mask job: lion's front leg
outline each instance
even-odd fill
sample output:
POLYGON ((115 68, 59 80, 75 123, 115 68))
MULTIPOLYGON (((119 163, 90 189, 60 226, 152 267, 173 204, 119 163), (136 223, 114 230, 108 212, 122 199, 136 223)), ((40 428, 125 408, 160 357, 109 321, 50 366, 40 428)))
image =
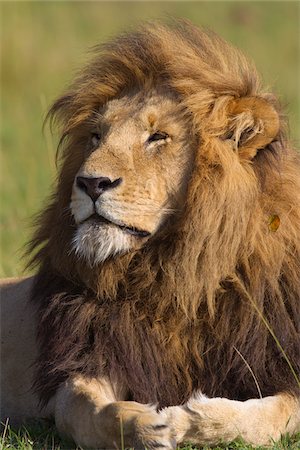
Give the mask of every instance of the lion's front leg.
POLYGON ((168 449, 174 448, 176 443, 171 430, 168 426, 166 417, 157 413, 154 406, 146 405, 135 402, 118 400, 123 397, 121 392, 115 392, 112 385, 106 380, 98 381, 94 379, 88 381, 79 377, 62 385, 56 395, 55 420, 59 432, 73 439, 77 444, 84 448, 108 449, 125 447, 146 448, 157 448, 162 447, 168 449))
POLYGON ((213 445, 223 442, 230 442, 237 438, 243 438, 248 444, 261 445, 268 445, 277 440, 285 433, 293 434, 300 431, 300 400, 285 394, 280 394, 275 396, 249 400, 244 402, 229 400, 225 398, 208 398, 201 395, 190 400, 186 405, 166 408, 162 412, 169 424, 174 430, 177 443, 189 442, 197 445, 206 444, 213 445))

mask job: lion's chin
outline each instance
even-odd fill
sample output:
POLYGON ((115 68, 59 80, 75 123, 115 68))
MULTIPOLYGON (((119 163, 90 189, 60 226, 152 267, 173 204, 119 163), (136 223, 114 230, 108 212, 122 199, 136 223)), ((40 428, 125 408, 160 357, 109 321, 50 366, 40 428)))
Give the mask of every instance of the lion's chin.
POLYGON ((110 257, 126 253, 137 248, 137 243, 135 237, 120 228, 110 224, 103 223, 99 224, 88 221, 78 226, 77 230, 73 239, 72 249, 78 257, 85 259, 89 265, 94 266, 104 261, 110 257))

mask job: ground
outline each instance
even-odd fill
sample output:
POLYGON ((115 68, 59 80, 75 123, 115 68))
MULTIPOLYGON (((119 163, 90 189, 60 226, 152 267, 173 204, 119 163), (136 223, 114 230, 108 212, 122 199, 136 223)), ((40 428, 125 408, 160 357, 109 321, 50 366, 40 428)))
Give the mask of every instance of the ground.
MULTIPOLYGON (((0 449, 3 450, 70 450, 80 450, 80 448, 74 446, 69 442, 61 440, 56 431, 54 426, 50 423, 39 423, 31 426, 27 429, 13 430, 8 426, 5 427, 0 440, 0 449)), ((300 446, 300 434, 292 439, 285 435, 280 442, 271 447, 268 447, 268 450, 299 450, 300 446)), ((246 445, 240 441, 236 441, 230 444, 216 447, 213 450, 253 450, 252 446, 246 445)), ((185 447, 181 447, 180 450, 196 450, 196 448, 187 444, 185 447)), ((210 447, 203 447, 202 450, 212 450, 210 447)), ((257 450, 263 450, 265 447, 256 447, 257 450)))

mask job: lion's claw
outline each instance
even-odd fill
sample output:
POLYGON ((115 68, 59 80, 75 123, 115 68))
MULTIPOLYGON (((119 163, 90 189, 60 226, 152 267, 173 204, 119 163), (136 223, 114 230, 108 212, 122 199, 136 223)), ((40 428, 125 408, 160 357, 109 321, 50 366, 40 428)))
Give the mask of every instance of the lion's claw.
POLYGON ((159 449, 163 449, 170 450, 176 449, 176 443, 174 435, 171 429, 167 423, 164 417, 160 416, 156 411, 151 411, 139 415, 135 420, 135 425, 137 440, 135 444, 135 448, 159 449))

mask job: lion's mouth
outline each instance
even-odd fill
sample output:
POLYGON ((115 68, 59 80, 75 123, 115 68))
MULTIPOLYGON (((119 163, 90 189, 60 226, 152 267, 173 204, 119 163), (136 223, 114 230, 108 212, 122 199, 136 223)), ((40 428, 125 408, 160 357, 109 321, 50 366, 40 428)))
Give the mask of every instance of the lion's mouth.
POLYGON ((142 230, 135 227, 131 227, 126 225, 125 224, 118 221, 114 221, 103 216, 95 213, 86 220, 91 221, 96 224, 108 224, 113 225, 121 229, 127 233, 137 237, 143 238, 148 237, 152 234, 146 230, 142 230))

